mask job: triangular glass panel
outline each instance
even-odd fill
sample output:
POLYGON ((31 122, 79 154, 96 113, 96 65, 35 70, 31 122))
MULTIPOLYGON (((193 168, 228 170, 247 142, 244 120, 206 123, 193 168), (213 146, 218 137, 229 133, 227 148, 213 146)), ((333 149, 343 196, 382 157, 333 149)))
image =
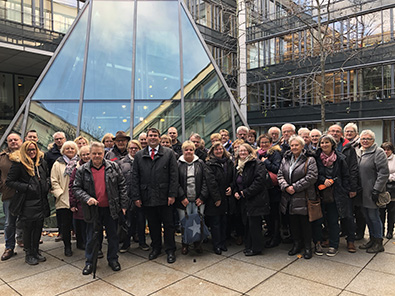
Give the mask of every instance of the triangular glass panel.
POLYGON ((67 39, 58 53, 34 94, 32 98, 34 100, 79 100, 80 94, 84 56, 88 15, 88 9, 85 9, 82 14, 78 22, 73 29, 65 38, 67 39))

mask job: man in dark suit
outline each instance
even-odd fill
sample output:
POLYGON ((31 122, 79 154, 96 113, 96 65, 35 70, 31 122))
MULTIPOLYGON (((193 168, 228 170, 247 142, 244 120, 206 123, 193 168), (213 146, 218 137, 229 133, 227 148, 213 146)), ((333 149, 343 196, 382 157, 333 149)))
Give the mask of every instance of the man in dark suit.
POLYGON ((152 251, 149 255, 150 260, 157 258, 161 252, 162 247, 161 230, 162 222, 164 229, 164 247, 167 254, 167 263, 174 263, 176 259, 175 254, 176 247, 174 235, 175 229, 173 217, 173 205, 178 192, 178 168, 176 158, 174 152, 170 149, 160 145, 160 132, 155 128, 150 128, 147 132, 147 138, 148 146, 135 154, 132 177, 132 199, 137 207, 143 207, 148 223, 152 244, 152 251))

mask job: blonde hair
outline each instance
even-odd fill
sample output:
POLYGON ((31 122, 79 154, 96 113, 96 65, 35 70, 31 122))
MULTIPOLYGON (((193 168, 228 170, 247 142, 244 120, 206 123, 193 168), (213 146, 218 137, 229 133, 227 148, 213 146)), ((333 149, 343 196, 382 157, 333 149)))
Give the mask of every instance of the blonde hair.
POLYGON ((27 141, 22 144, 22 145, 19 151, 15 152, 19 154, 19 157, 20 161, 23 165, 30 176, 35 176, 35 170, 34 168, 39 166, 40 164, 41 158, 43 158, 44 154, 40 151, 36 142, 34 141, 27 141), (36 159, 35 161, 28 156, 27 152, 28 148, 32 143, 34 145, 37 152, 36 153, 36 159))

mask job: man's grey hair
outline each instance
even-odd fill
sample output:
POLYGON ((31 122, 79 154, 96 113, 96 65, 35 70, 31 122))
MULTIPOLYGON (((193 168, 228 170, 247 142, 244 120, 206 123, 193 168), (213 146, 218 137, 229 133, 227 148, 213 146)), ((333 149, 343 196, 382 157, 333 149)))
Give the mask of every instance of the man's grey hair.
POLYGON ((90 153, 92 150, 92 148, 96 147, 101 148, 104 152, 105 148, 104 144, 100 142, 94 141, 95 142, 91 142, 90 147, 90 153))
POLYGON ((65 133, 61 131, 58 131, 54 133, 52 137, 53 137, 54 140, 56 136, 56 135, 60 134, 61 135, 65 138, 66 138, 65 133))
POLYGON ((237 135, 241 130, 245 130, 247 134, 249 132, 249 128, 245 126, 239 126, 237 129, 237 135))
POLYGON ((286 127, 288 126, 291 127, 291 128, 295 133, 296 129, 296 128, 293 124, 289 123, 286 123, 282 125, 281 130, 282 130, 286 127))

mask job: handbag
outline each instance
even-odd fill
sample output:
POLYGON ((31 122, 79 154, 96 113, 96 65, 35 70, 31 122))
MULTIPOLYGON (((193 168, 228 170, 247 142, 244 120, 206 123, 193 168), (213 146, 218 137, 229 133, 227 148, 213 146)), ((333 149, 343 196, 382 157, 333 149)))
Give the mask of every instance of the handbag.
MULTIPOLYGON (((305 197, 307 201, 307 209, 309 218, 309 222, 312 222, 317 220, 323 217, 320 198, 316 198, 315 200, 311 200, 308 198, 307 191, 305 191, 305 197)), ((307 170, 308 158, 305 164, 305 175, 307 174, 307 170)))
POLYGON ((11 199, 9 206, 9 210, 12 216, 19 216, 22 212, 25 203, 26 197, 26 193, 23 193, 17 190, 15 194, 11 199))
POLYGON ((182 233, 182 242, 185 244, 191 244, 197 242, 201 242, 205 239, 210 235, 208 228, 204 222, 203 216, 200 212, 195 214, 186 214, 184 218, 180 221, 182 233))
POLYGON ((278 186, 278 183, 277 174, 274 173, 268 170, 268 172, 272 181, 273 186, 278 186))
POLYGON ((321 190, 319 190, 319 195, 322 200, 322 203, 333 203, 334 201, 334 193, 333 186, 329 186, 331 187, 326 187, 325 189, 321 190))

